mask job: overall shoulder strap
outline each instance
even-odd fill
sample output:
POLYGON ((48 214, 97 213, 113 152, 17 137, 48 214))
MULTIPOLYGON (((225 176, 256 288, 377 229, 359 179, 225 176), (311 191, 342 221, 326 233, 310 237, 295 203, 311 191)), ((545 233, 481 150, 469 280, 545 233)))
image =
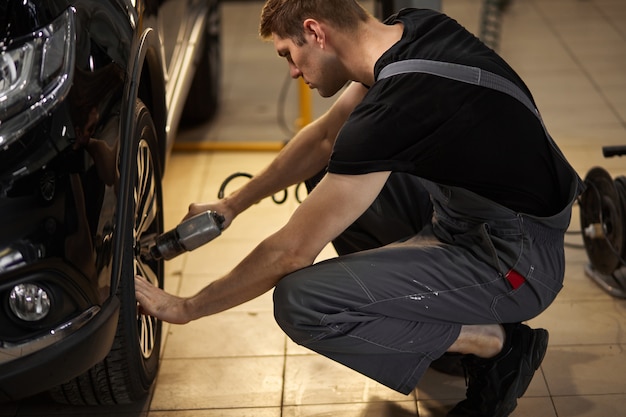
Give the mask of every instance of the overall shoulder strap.
POLYGON ((477 67, 473 67, 460 64, 420 59, 409 59, 392 63, 384 67, 379 74, 378 79, 381 79, 400 74, 414 72, 426 73, 493 89, 504 93, 515 98, 523 104, 534 114, 541 120, 540 114, 528 96, 515 84, 509 80, 501 76, 477 67))
POLYGON ((578 193, 585 189, 582 181, 568 162, 563 154, 549 133, 536 106, 524 91, 511 81, 497 74, 475 67, 445 62, 420 59, 410 59, 394 62, 384 67, 379 74, 378 79, 381 79, 400 74, 414 72, 426 73, 475 85, 493 89, 506 94, 518 100, 534 114, 538 119, 552 148, 571 171, 577 180, 578 193))

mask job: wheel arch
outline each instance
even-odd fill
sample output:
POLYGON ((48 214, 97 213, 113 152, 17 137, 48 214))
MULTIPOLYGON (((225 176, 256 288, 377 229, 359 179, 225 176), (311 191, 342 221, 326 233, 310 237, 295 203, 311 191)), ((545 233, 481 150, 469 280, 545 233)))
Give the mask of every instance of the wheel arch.
POLYGON ((148 47, 141 71, 138 88, 137 97, 142 100, 151 113, 158 137, 159 157, 158 162, 160 166, 160 171, 162 176, 164 171, 167 151, 167 134, 166 130, 167 110, 165 96, 165 84, 162 59, 160 45, 148 47))
MULTIPOLYGON (((158 143, 158 158, 154 161, 158 166, 158 172, 163 175, 166 156, 166 113, 164 69, 159 37, 154 29, 148 27, 138 38, 131 50, 128 74, 130 79, 126 84, 121 126, 120 182, 119 197, 117 211, 118 218, 122 219, 132 214, 133 203, 123 196, 131 196, 132 181, 124 180, 133 175, 131 160, 134 156, 130 145, 136 133, 136 127, 134 122, 137 98, 141 100, 149 110, 155 126, 158 143)), ((115 258, 112 272, 110 292, 112 296, 116 294, 122 272, 122 266, 120 260, 115 258)), ((121 251, 125 242, 123 236, 125 231, 117 231, 115 245, 121 251)))
POLYGON ((159 157, 160 172, 163 174, 166 155, 166 147, 167 135, 166 128, 167 110, 165 94, 166 94, 164 67, 164 60, 158 34, 154 29, 148 28, 143 32, 131 54, 134 59, 130 64, 129 71, 129 79, 125 102, 127 107, 124 113, 123 134, 124 139, 132 137, 134 127, 133 125, 135 105, 135 100, 139 98, 144 103, 151 113, 158 137, 159 157))

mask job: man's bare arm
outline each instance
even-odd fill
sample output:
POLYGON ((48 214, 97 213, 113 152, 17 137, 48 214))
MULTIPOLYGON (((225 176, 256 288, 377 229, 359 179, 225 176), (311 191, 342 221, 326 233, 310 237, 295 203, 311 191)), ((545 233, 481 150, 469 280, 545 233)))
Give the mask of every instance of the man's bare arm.
POLYGON ((136 278, 136 289, 137 299, 146 313, 172 323, 183 323, 228 309, 252 299, 266 292, 275 286, 278 281, 288 274, 312 264, 317 256, 323 248, 361 215, 372 203, 384 185, 389 175, 388 171, 352 176, 328 174, 311 194, 299 207, 285 226, 262 242, 237 266, 228 274, 210 284, 193 297, 183 298, 170 295, 151 285, 141 278, 136 278))
POLYGON ((351 83, 326 113, 305 127, 294 136, 281 151, 270 165, 257 174, 243 186, 228 196, 216 203, 192 204, 187 217, 209 209, 220 211, 226 218, 226 227, 240 213, 259 201, 280 191, 287 187, 310 178, 327 166, 337 134, 354 108, 362 99, 367 91, 361 84, 351 83))

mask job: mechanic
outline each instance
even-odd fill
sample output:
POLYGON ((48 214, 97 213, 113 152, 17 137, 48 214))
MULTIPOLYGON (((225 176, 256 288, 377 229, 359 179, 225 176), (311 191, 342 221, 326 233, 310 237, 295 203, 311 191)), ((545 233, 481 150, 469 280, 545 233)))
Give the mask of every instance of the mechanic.
POLYGON ((527 87, 506 62, 451 18, 430 9, 405 9, 381 23, 354 0, 267 0, 261 14, 260 35, 273 42, 278 55, 287 60, 292 78, 300 77, 323 97, 333 96, 350 82, 328 112, 298 132, 270 165, 234 193, 216 202, 191 204, 187 217, 211 208, 225 216, 225 226, 255 202, 327 169, 326 173, 280 231, 263 240, 236 268, 188 299, 168 294, 136 277, 136 296, 144 312, 173 323, 184 323, 228 309, 274 289, 275 320, 294 341, 351 368, 399 392, 410 394, 431 362, 448 352, 468 355, 464 361, 469 376, 467 397, 449 412, 449 416, 507 416, 513 411, 545 355, 549 332, 521 324, 543 312, 561 290, 564 273, 563 235, 569 224, 572 205, 583 184, 545 130, 527 87), (399 240, 381 247, 388 239, 368 232, 368 221, 383 227, 387 224, 399 240), (345 255, 314 264, 317 255, 332 240, 345 255))

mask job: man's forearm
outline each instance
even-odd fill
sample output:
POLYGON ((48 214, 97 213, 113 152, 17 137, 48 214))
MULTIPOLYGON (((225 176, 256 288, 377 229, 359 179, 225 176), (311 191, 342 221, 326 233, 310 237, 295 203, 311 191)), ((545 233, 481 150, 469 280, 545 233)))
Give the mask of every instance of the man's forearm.
POLYGON ((298 237, 294 240, 279 231, 256 247, 242 262, 229 273, 221 278, 211 283, 195 295, 191 297, 182 297, 170 294, 158 288, 140 276, 135 276, 135 293, 143 313, 171 323, 181 324, 226 310, 250 300, 266 292, 275 286, 278 281, 291 272, 309 265, 314 261, 313 251, 309 256, 304 256, 292 249, 301 246, 297 243, 298 237))
POLYGON ((315 121, 301 130, 281 151, 268 167, 264 169, 243 186, 226 197, 224 201, 237 215, 259 201, 297 183, 307 180, 322 170, 327 164, 332 150, 333 140, 319 137, 325 135, 315 121))
POLYGON ((211 283, 195 295, 185 300, 185 315, 189 321, 227 310, 257 297, 272 289, 278 281, 288 274, 311 264, 314 259, 304 258, 291 251, 287 252, 285 242, 280 242, 281 238, 277 235, 267 239, 254 249, 241 263, 225 276, 211 283))

